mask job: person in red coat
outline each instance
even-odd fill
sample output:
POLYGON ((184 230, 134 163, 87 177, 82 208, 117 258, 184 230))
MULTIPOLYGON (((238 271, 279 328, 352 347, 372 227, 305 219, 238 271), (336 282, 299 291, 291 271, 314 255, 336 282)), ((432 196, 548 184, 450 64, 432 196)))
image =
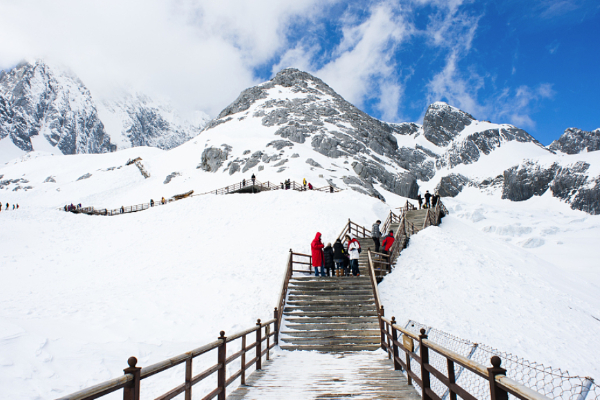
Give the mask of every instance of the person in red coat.
POLYGON ((311 244, 312 265, 315 270, 315 276, 319 276, 319 266, 321 269, 321 276, 323 277, 325 276, 323 264, 324 259, 323 255, 323 251, 324 245, 321 240, 321 233, 318 231, 315 237, 311 244))
POLYGON ((393 235, 393 231, 390 230, 388 234, 383 240, 381 244, 385 253, 388 253, 393 244, 395 239, 393 235))

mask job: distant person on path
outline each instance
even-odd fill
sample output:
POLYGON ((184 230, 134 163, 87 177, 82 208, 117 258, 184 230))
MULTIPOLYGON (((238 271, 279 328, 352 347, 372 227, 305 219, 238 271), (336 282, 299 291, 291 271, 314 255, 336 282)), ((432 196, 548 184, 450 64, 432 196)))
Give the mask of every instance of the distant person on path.
POLYGON ((361 249, 360 244, 356 238, 351 239, 348 235, 348 252, 350 260, 350 265, 352 272, 352 276, 360 276, 358 262, 359 258, 360 250, 361 249))
POLYGON ((19 204, 18 205, 17 203, 16 208, 19 209, 19 204))
POLYGON ((333 186, 330 185, 329 189, 331 194, 332 192, 333 194, 334 190, 333 186))
POLYGON ((124 213, 124 208, 123 205, 120 209, 120 213, 124 213))
POLYGON ((311 183, 308 183, 308 186, 309 190, 313 190, 313 187, 311 183))
POLYGON ((154 207, 154 201, 152 198, 150 201, 150 206, 153 207, 154 207))
POLYGON ((251 177, 252 183, 254 187, 256 179, 254 172, 251 177))
POLYGON ((246 186, 246 182, 244 178, 242 181, 242 187, 245 187, 246 186))
POLYGON ((6 203, 6 209, 4 210, 8 210, 9 206, 9 203, 6 203))
POLYGON ((342 244, 340 239, 338 238, 335 242, 333 246, 334 256, 334 260, 336 268, 336 276, 340 278, 343 274, 344 264, 344 258, 346 257, 343 244, 342 244))
POLYGON ((306 190, 307 182, 305 178, 303 178, 303 185, 305 190, 306 190))
POLYGON ((425 204, 427 208, 430 208, 431 204, 431 202, 430 201, 432 196, 431 195, 428 190, 427 192, 426 190, 425 196, 424 194, 425 200, 425 204))
POLYGON ((326 246, 323 251, 324 256, 324 260, 325 276, 335 276, 334 251, 330 242, 326 246))
POLYGON ((324 272, 323 261, 324 263, 323 256, 323 250, 324 246, 321 240, 321 233, 318 231, 315 237, 311 244, 312 265, 315 270, 315 276, 319 276, 319 266, 321 269, 321 276, 325 276, 324 272))
POLYGON ((432 208, 435 208, 438 201, 439 197, 436 192, 432 197, 432 208))
POLYGON ((419 209, 423 208, 422 207, 423 198, 422 197, 420 193, 419 193, 417 197, 418 205, 419 205, 419 209))
POLYGON ((13 204, 12 207, 13 210, 15 210, 15 204, 13 204))
POLYGON ((164 197, 162 197, 161 202, 163 205, 167 202, 166 201, 164 197))
POLYGON ((381 233, 379 227, 382 221, 378 220, 373 224, 371 232, 372 234, 372 238, 375 246, 375 252, 379 252, 380 244, 381 233))

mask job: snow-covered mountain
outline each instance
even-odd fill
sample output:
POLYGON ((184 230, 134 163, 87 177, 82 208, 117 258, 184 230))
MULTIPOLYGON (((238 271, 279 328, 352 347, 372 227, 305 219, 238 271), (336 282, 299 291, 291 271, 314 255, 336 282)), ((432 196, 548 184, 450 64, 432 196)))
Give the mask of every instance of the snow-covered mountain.
MULTIPOLYGON (((427 108, 422 125, 413 123, 389 124, 370 117, 346 101, 318 78, 294 69, 281 70, 271 81, 246 90, 208 125, 203 136, 219 137, 233 130, 263 129, 266 138, 260 142, 255 141, 251 150, 236 146, 235 137, 218 147, 212 146, 204 151, 200 167, 208 171, 226 170, 231 174, 257 167, 259 171, 274 161, 281 171, 285 170, 284 163, 294 160, 274 151, 284 149, 309 149, 319 154, 303 158, 314 168, 320 169, 332 184, 346 186, 382 198, 378 187, 401 196, 415 198, 420 188, 439 191, 442 196, 456 196, 466 185, 501 194, 503 198, 519 201, 550 191, 555 196, 569 203, 572 208, 600 214, 600 191, 597 155, 564 157, 548 149, 523 130, 511 125, 479 121, 469 114, 442 102, 434 103, 427 108), (546 171, 544 179, 538 174, 540 170, 546 171), (531 189, 518 188, 523 184, 531 189), (513 177, 519 172, 519 180, 513 177)), ((591 151, 597 146, 597 137, 579 132, 577 143, 591 151)))
MULTIPOLYGON (((442 102, 429 106, 422 125, 414 123, 390 124, 372 118, 348 103, 322 81, 298 70, 284 70, 268 82, 245 91, 196 137, 170 150, 141 146, 103 154, 52 155, 35 149, 0 166, 0 203, 20 204, 20 209, 0 211, 3 231, 7 233, 0 242, 0 394, 19 399, 55 398, 120 375, 128 357, 134 355, 144 367, 214 340, 221 329, 231 335, 273 314, 290 248, 306 254, 316 231, 321 232, 326 242, 333 241, 349 218, 367 228, 419 192, 439 190, 450 213, 439 227, 429 227, 414 237, 380 287, 387 314, 403 322, 411 318, 478 343, 484 343, 519 356, 583 376, 599 376, 600 338, 598 331, 600 274, 598 269, 600 218, 593 206, 599 202, 594 183, 600 174, 600 151, 585 150, 573 155, 543 147, 525 132, 513 126, 482 121, 442 102), (77 215, 58 210, 67 203, 113 208, 149 202, 193 190, 196 195, 247 179, 254 173, 260 182, 306 179, 316 187, 331 184, 347 190, 338 193, 275 191, 252 195, 202 195, 136 213, 112 217, 77 215), (579 339, 556 347, 572 336, 575 328, 579 339)), ((116 105, 95 104, 106 130, 103 107, 113 107, 117 126, 130 119, 130 105, 138 100, 126 97, 116 105)), ((154 397, 181 383, 181 374, 143 384, 145 394, 154 397)), ((201 371, 214 363, 214 358, 198 359, 193 366, 201 371)))
POLYGON ((209 119, 204 115, 192 124, 178 117, 167 102, 159 102, 141 94, 124 93, 113 99, 96 100, 78 77, 63 68, 51 66, 40 59, 34 62, 23 62, 8 72, 0 71, 0 161, 5 161, 34 150, 66 154, 104 153, 135 146, 149 146, 169 149, 177 146, 197 135, 209 119))

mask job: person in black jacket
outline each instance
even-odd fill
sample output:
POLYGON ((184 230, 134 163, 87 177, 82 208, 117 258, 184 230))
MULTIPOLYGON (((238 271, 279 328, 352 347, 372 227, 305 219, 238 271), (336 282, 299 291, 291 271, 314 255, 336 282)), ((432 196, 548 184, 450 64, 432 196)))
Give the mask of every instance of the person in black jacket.
POLYGON ((423 208, 422 207, 422 204, 423 200, 421 194, 419 193, 417 197, 418 205, 419 205, 419 209, 423 208))
POLYGON ((431 195, 428 190, 427 190, 424 196, 425 198, 425 202, 426 208, 430 208, 431 207, 431 203, 430 201, 432 196, 431 195))
POLYGON ((325 275, 328 276, 335 276, 334 251, 332 247, 330 242, 326 246, 323 251, 324 253, 324 263, 325 275))
POLYGON ((432 199, 432 208, 435 208, 437 204, 439 198, 439 194, 438 196, 437 193, 433 195, 431 201, 432 199))
POLYGON ((333 256, 336 268, 336 276, 341 278, 344 265, 344 259, 346 258, 345 253, 344 247, 339 237, 333 245, 333 252, 334 252, 333 256))

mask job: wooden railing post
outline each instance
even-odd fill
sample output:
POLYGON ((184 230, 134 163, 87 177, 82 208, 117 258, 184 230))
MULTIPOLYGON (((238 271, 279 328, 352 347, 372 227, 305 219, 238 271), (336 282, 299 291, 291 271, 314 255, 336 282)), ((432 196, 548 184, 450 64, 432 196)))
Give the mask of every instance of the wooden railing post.
POLYGON ((226 400, 226 341, 225 332, 221 330, 219 340, 223 340, 221 344, 218 348, 218 364, 221 364, 221 367, 218 371, 218 388, 222 390, 218 393, 218 400, 226 400))
POLYGON ((258 319, 256 324, 258 329, 257 328, 256 335, 256 370, 261 370, 262 368, 261 356, 262 350, 261 346, 262 340, 262 332, 261 321, 262 320, 258 319))
POLYGON ((401 364, 398 360, 399 356, 399 351, 397 343, 398 338, 398 334, 396 329, 395 329, 393 325, 397 324, 396 323, 395 317, 393 315, 391 322, 392 320, 392 341, 394 368, 396 370, 402 370, 401 364))
POLYGON ((384 310, 384 306, 382 305, 380 306, 379 315, 379 319, 381 335, 381 348, 386 350, 387 351, 388 350, 384 348, 386 342, 385 341, 385 325, 384 327, 385 322, 384 322, 382 317, 386 316, 385 315, 384 310))
POLYGON ((279 326, 278 322, 279 316, 278 309, 276 306, 274 309, 274 320, 275 318, 274 327, 275 333, 274 338, 274 342, 277 346, 278 343, 279 335, 279 326))
POLYGON ((508 392, 504 390, 498 386, 495 379, 497 375, 506 375, 506 369, 500 367, 501 363, 501 359, 497 356, 493 356, 491 359, 491 363, 493 367, 488 368, 491 396, 491 400, 508 400, 508 392))
POLYGON ((123 370, 125 374, 130 374, 133 376, 133 380, 126 385, 123 390, 123 400, 140 400, 140 375, 141 367, 136 367, 137 361, 136 357, 131 357, 127 360, 129 367, 123 370))
POLYGON ((431 388, 430 378, 430 374, 426 367, 429 363, 429 353, 428 348, 424 345, 423 340, 428 338, 423 327, 420 331, 419 339, 420 345, 421 370, 422 388, 422 400, 432 400, 428 393, 431 388))
POLYGON ((242 350, 241 359, 241 385, 245 385, 246 383, 246 373, 245 375, 246 367, 246 335, 243 335, 241 339, 242 339, 241 352, 242 350))
POLYGON ((455 371, 454 362, 449 358, 447 358, 447 362, 448 378, 449 382, 448 391, 450 399, 451 400, 457 400, 457 394, 452 390, 451 385, 456 383, 455 371))
POLYGON ((185 389, 185 400, 192 400, 192 366, 193 360, 190 356, 190 358, 186 360, 185 379, 186 386, 185 389))

